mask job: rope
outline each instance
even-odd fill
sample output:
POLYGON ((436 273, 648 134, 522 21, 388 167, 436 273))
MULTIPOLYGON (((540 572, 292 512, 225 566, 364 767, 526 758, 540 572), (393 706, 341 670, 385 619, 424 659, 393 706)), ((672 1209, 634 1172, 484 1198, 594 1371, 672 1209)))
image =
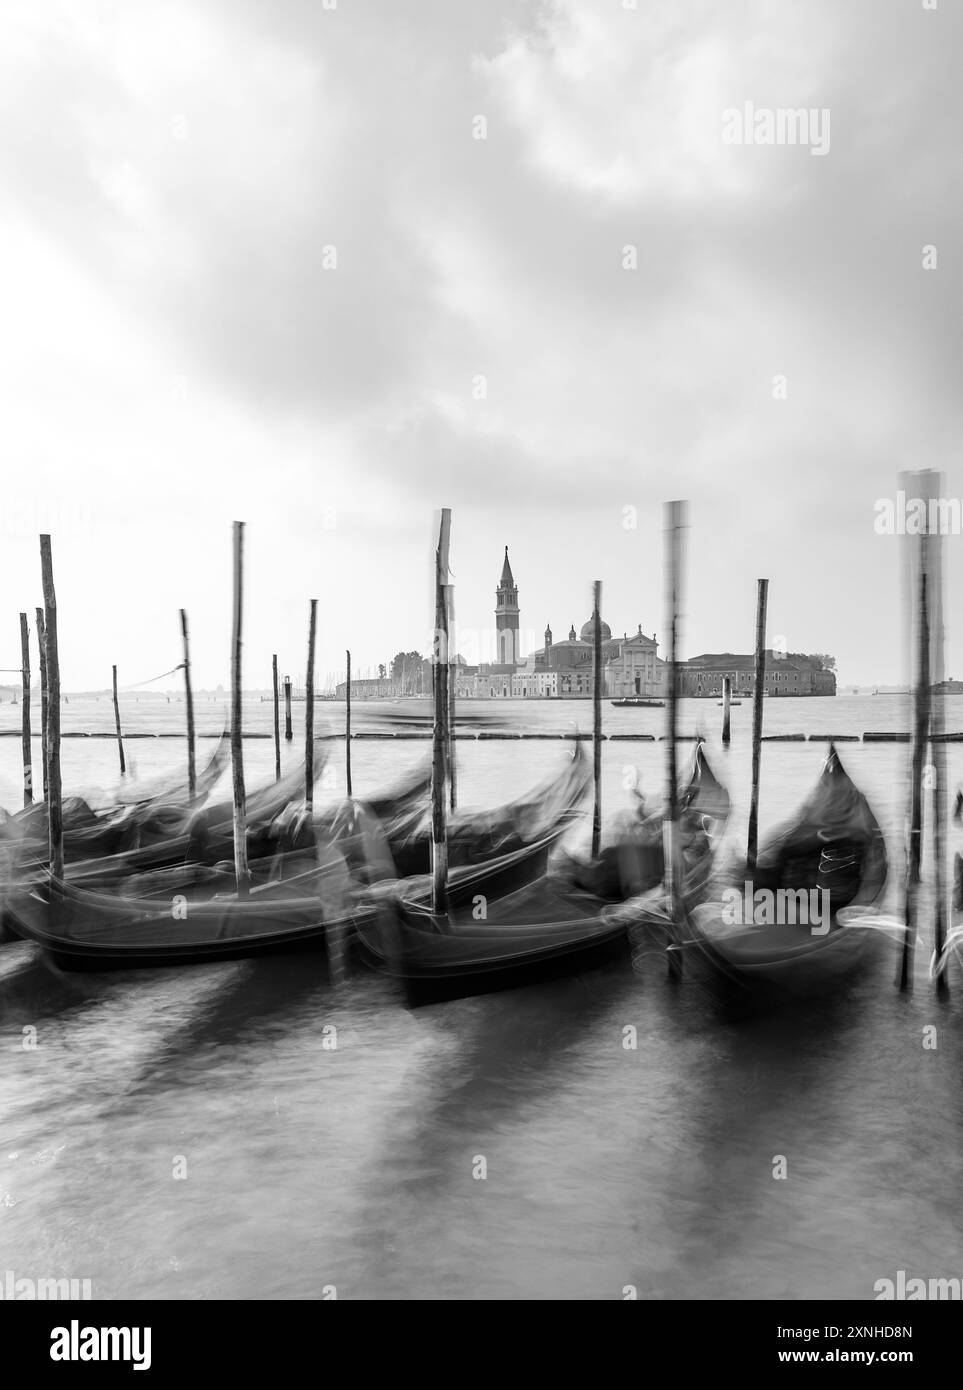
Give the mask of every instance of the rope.
POLYGON ((177 666, 154 677, 134 684, 119 687, 119 691, 132 691, 145 685, 153 683, 168 676, 184 669, 184 662, 180 662, 177 666))
MULTIPOLYGON (((127 685, 118 687, 118 693, 134 690, 142 686, 153 683, 161 679, 184 669, 185 662, 182 662, 170 670, 166 671, 155 677, 131 685, 127 685)), ((9 673, 22 674, 22 667, 15 668, 0 668, 0 674, 9 673)))
MULTIPOLYGON (((133 690, 154 682, 184 669, 185 662, 181 662, 177 666, 154 677, 134 684, 118 687, 119 692, 133 690)), ((11 673, 22 674, 22 667, 15 668, 0 668, 0 674, 7 673, 11 673)))

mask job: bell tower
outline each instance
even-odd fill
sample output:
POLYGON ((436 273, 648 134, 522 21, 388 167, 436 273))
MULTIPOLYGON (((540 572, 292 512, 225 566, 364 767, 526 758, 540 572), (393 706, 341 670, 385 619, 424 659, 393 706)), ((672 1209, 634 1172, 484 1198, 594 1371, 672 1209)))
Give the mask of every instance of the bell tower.
POLYGON ((496 624, 497 664, 515 666, 519 660, 519 619, 518 592, 512 573, 508 557, 508 548, 506 545, 503 567, 500 581, 496 590, 496 624))

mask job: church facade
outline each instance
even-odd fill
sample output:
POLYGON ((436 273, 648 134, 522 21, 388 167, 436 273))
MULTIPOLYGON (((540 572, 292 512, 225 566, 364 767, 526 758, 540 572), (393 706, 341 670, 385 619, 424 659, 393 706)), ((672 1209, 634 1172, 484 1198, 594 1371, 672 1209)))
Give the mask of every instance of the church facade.
MULTIPOLYGON (((474 678, 474 693, 481 698, 588 698, 594 693, 594 613, 577 633, 571 624, 567 638, 556 643, 550 626, 546 627, 543 647, 523 658, 519 649, 520 610, 517 589, 506 548, 500 581, 496 589, 496 639, 497 663, 480 666, 474 678)), ((658 695, 663 687, 664 663, 658 659, 657 638, 644 635, 639 624, 636 634, 613 637, 609 624, 601 622, 603 693, 614 698, 629 695, 658 695)))
MULTIPOLYGON (((513 695, 524 698, 551 695, 574 698, 592 696, 594 688, 595 618, 593 614, 576 634, 573 623, 565 640, 555 642, 550 625, 545 629, 545 645, 520 663, 513 678, 513 695)), ((656 695, 660 692, 664 665, 657 657, 658 645, 655 636, 647 637, 639 625, 636 634, 614 637, 608 624, 603 621, 601 627, 603 694, 615 698, 627 695, 656 695)))

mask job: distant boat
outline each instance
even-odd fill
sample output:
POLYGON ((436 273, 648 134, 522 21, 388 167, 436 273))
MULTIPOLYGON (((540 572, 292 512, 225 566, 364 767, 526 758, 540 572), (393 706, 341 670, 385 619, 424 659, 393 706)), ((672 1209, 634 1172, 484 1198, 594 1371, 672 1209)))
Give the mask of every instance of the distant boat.
POLYGON ((615 708, 624 708, 629 707, 633 708, 642 707, 664 708, 665 702, 657 699, 642 697, 624 697, 610 701, 615 708))
MULTIPOLYGON (((730 699, 730 707, 740 705, 742 703, 740 699, 730 699)), ((717 702, 720 707, 724 705, 724 701, 721 700, 717 702)))

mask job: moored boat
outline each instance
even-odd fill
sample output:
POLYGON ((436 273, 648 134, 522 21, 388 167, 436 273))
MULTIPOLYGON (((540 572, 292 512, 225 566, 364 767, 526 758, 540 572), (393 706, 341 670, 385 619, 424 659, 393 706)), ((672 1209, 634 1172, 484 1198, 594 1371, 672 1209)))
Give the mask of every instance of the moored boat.
MULTIPOLYGON (((620 816, 609 830, 596 859, 583 859, 561 850, 555 855, 552 866, 577 888, 588 891, 610 903, 622 902, 654 889, 662 883, 665 871, 662 810, 654 814, 620 816)), ((695 749, 689 774, 679 789, 680 828, 683 858, 683 890, 693 902, 705 884, 728 822, 731 806, 729 794, 713 773, 700 741, 695 749)))
MULTIPOLYGON (((498 808, 479 810, 456 810, 448 820, 448 860, 452 869, 483 863, 516 853, 545 868, 551 846, 571 825, 591 782, 591 767, 578 742, 561 771, 523 796, 498 808)), ((397 870, 397 877, 404 879, 429 873, 431 861, 431 807, 421 800, 383 821, 386 838, 397 870)))
POLYGON ((104 969, 182 965, 296 949, 322 949, 333 932, 346 932, 364 909, 357 903, 343 857, 321 846, 313 867, 282 876, 262 885, 254 884, 246 896, 235 892, 196 896, 189 889, 163 899, 84 889, 54 879, 32 890, 10 896, 7 913, 17 934, 42 946, 61 967, 104 969))
POLYGON ((697 950, 726 977, 748 988, 766 987, 794 994, 813 994, 832 986, 864 961, 869 944, 877 937, 866 911, 879 899, 886 883, 888 863, 883 833, 863 793, 852 782, 832 745, 816 784, 796 815, 771 833, 759 852, 755 869, 729 873, 727 886, 709 902, 687 906, 672 949, 697 950))
MULTIPOLYGON (((628 918, 610 911, 606 897, 573 881, 570 873, 547 873, 502 896, 491 892, 494 864, 478 865, 476 882, 449 873, 447 911, 438 915, 432 913, 430 883, 426 878, 385 885, 377 896, 380 911, 357 927, 362 952, 405 982, 410 1000, 418 1001, 522 984, 559 969, 583 968, 622 948, 628 918)), ((685 892, 692 901, 703 893, 716 848, 729 815, 729 796, 712 772, 700 745, 696 750, 688 782, 680 798, 680 836, 685 892)), ((658 835, 658 850, 646 868, 661 881, 664 868, 662 856, 662 815, 647 818, 645 829, 658 835)), ((639 872, 638 846, 632 845, 630 874, 639 872)))
POLYGON ((436 998, 475 993, 528 983, 557 968, 578 969, 599 962, 624 942, 624 924, 603 918, 603 903, 593 895, 575 890, 548 875, 505 897, 486 901, 481 918, 475 905, 451 908, 443 917, 434 917, 425 898, 409 899, 402 890, 392 902, 384 904, 378 915, 356 923, 357 936, 364 953, 405 982, 410 1002, 428 1002, 436 998))

